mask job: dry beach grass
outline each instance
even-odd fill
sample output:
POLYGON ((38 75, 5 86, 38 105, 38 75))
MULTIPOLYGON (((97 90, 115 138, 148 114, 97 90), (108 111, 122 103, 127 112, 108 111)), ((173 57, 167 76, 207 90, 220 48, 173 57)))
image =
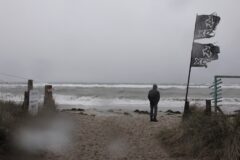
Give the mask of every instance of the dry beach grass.
POLYGON ((166 145, 171 154, 176 157, 183 156, 193 157, 202 160, 240 160, 240 115, 235 115, 235 117, 229 117, 224 115, 213 113, 212 116, 207 115, 201 110, 197 110, 195 109, 192 113, 189 118, 184 121, 177 126, 166 130, 162 130, 161 135, 162 143, 166 145))

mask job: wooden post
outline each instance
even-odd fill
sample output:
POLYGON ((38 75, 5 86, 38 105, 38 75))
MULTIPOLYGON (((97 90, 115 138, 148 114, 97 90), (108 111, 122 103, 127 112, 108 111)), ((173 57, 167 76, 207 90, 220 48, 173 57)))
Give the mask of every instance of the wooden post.
POLYGON ((205 114, 207 115, 211 115, 211 100, 206 100, 206 107, 205 114))
POLYGON ((28 91, 32 90, 33 88, 33 80, 28 80, 28 91))
POLYGON ((45 85, 45 98, 50 98, 48 97, 52 98, 52 85, 45 85))
POLYGON ((54 98, 53 100, 52 88, 53 90, 52 85, 45 85, 45 90, 44 101, 44 105, 45 109, 47 109, 52 111, 56 110, 55 105, 54 98))
POLYGON ((33 80, 28 80, 28 82, 27 91, 24 92, 24 96, 23 109, 24 111, 28 111, 29 103, 29 91, 33 89, 33 80))
POLYGON ((27 91, 24 92, 24 97, 23 108, 22 108, 24 112, 27 112, 29 104, 29 92, 27 91))

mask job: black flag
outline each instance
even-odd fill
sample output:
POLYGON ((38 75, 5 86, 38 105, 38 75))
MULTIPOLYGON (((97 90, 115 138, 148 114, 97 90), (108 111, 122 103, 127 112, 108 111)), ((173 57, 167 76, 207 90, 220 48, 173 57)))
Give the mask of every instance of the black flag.
POLYGON ((196 19, 195 30, 194 35, 194 39, 210 38, 214 36, 215 35, 214 30, 215 32, 216 27, 220 21, 220 17, 212 14, 210 15, 198 15, 196 19))
POLYGON ((207 44, 193 43, 193 46, 191 58, 191 66, 196 67, 207 67, 207 63, 213 60, 217 60, 218 58, 218 53, 220 53, 220 51, 219 47, 212 44, 207 44))
POLYGON ((214 30, 215 32, 216 27, 220 21, 220 17, 215 14, 210 14, 212 15, 200 15, 196 17, 196 21, 195 26, 193 43, 191 57, 189 70, 188 75, 187 87, 186 92, 185 98, 184 115, 186 118, 190 111, 189 108, 188 93, 190 80, 191 70, 192 67, 207 67, 207 63, 218 59, 218 53, 220 53, 220 51, 219 47, 214 45, 210 43, 206 44, 195 43, 195 40, 199 39, 208 38, 214 37, 215 35, 214 30))

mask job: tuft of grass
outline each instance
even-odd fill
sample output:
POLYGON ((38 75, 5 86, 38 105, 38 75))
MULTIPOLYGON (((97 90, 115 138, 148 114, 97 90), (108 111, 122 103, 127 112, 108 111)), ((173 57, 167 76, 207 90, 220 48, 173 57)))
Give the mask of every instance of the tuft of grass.
POLYGON ((22 105, 14 102, 8 101, 0 101, 0 153, 4 152, 9 148, 10 144, 11 129, 15 126, 15 124, 19 119, 19 118, 24 116, 24 114, 22 111, 22 105))
POLYGON ((22 113, 22 108, 21 104, 18 104, 14 102, 8 101, 4 102, 6 101, 0 101, 0 126, 3 127, 9 126, 11 124, 15 121, 16 117, 19 117, 22 113))
POLYGON ((199 159, 220 160, 239 160, 240 158, 240 115, 235 116, 237 117, 229 118, 226 116, 214 114, 210 116, 205 115, 203 110, 194 109, 188 119, 184 120, 180 125, 174 128, 163 130, 160 135, 161 140, 165 145, 169 151, 171 155, 176 157, 183 156, 195 158, 199 159))
POLYGON ((14 137, 15 131, 22 127, 22 126, 26 126, 31 124, 34 123, 39 124, 41 121, 51 117, 55 116, 57 112, 53 112, 54 110, 52 108, 56 108, 56 105, 54 104, 51 109, 50 109, 42 107, 39 108, 43 108, 45 109, 41 109, 37 116, 31 116, 23 106, 22 104, 18 104, 10 101, 0 101, 0 159, 43 159, 39 157, 42 157, 41 153, 37 154, 33 153, 23 150, 17 146, 14 142, 14 137))

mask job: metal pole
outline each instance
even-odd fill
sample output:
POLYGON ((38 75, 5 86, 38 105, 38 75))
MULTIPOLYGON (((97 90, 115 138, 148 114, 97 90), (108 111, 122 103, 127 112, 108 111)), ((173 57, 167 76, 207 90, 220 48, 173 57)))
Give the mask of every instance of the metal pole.
POLYGON ((214 76, 214 102, 215 112, 217 112, 217 76, 214 76))
POLYGON ((192 59, 192 54, 193 50, 194 38, 196 26, 197 14, 196 17, 194 31, 192 45, 191 55, 190 58, 190 62, 188 76, 187 85, 185 98, 184 113, 185 114, 187 114, 189 112, 189 108, 188 95, 189 87, 190 79, 191 71, 192 65, 191 67, 192 59))
POLYGON ((189 111, 188 94, 189 88, 190 77, 191 73, 191 67, 192 69, 191 65, 191 61, 190 59, 190 64, 189 69, 188 78, 186 91, 185 100, 184 110, 184 114, 187 114, 189 111))

